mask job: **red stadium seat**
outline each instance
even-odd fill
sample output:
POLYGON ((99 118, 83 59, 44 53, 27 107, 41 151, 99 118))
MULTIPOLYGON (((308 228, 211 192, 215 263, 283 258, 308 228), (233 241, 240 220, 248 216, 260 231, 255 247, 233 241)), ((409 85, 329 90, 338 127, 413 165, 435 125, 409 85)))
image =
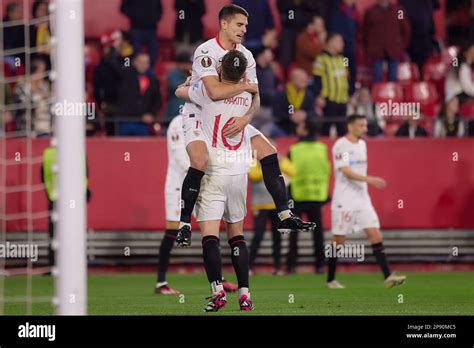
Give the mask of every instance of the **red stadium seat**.
POLYGON ((420 79, 420 75, 419 70, 416 64, 409 62, 403 62, 399 64, 398 69, 398 81, 403 84, 407 84, 421 80, 420 79))
POLYGON ((372 97, 375 103, 387 102, 390 100, 393 102, 402 102, 404 98, 403 97, 403 90, 401 85, 397 83, 393 82, 384 82, 380 83, 373 84, 372 91, 372 97))
POLYGON ((427 82, 418 82, 409 85, 405 87, 405 91, 406 101, 411 102, 417 102, 421 104, 421 111, 425 116, 434 117, 436 116, 439 110, 439 99, 437 91, 433 83, 427 82))
POLYGON ((162 106, 159 112, 163 111, 166 105, 168 97, 167 74, 177 66, 176 62, 172 61, 162 62, 158 61, 155 66, 154 72, 160 83, 160 91, 162 98, 162 106))
POLYGON ((441 54, 443 60, 446 64, 451 65, 454 59, 457 58, 458 55, 460 51, 460 48, 456 46, 449 46, 443 50, 441 54))
POLYGON ((449 66, 439 57, 433 57, 428 59, 423 68, 423 79, 426 81, 438 81, 443 80, 446 76, 449 66))
POLYGON ((459 113, 462 118, 468 118, 466 119, 473 118, 474 118, 474 103, 472 102, 468 102, 463 104, 460 106, 460 111, 459 113))

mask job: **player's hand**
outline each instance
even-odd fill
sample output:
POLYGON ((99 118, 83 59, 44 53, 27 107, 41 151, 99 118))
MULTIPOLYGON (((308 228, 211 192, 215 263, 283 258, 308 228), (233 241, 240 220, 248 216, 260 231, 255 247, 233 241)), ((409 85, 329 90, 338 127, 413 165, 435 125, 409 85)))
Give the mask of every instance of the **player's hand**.
POLYGON ((253 94, 255 94, 259 92, 258 88, 258 84, 248 82, 248 79, 247 81, 243 83, 244 87, 244 91, 253 94))
POLYGON ((190 83, 192 76, 188 76, 185 82, 181 84, 177 87, 177 89, 181 87, 189 87, 190 85, 190 83))
POLYGON ((224 136, 227 138, 232 138, 244 130, 245 127, 249 124, 250 120, 250 116, 249 115, 245 115, 241 117, 234 117, 233 119, 226 128, 224 132, 224 136))
POLYGON ((385 188, 386 186, 386 182, 383 178, 377 177, 368 177, 367 182, 367 183, 379 189, 385 188))
POLYGON ((150 124, 154 122, 154 118, 152 114, 147 113, 143 115, 142 116, 142 122, 147 123, 145 124, 150 124))
POLYGON ((316 105, 322 109, 326 106, 326 100, 324 98, 319 97, 316 101, 316 105))

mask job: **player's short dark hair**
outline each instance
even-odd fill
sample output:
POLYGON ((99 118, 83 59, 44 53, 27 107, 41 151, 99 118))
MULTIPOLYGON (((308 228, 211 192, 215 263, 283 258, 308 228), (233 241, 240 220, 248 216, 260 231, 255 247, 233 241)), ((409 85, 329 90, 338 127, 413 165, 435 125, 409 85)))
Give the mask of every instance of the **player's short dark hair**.
POLYGON ((347 117, 346 122, 347 124, 351 124, 360 119, 366 119, 368 118, 364 115, 356 114, 352 114, 347 117))
POLYGON ((336 37, 340 36, 342 39, 342 35, 340 33, 336 32, 330 32, 327 37, 326 42, 330 42, 332 40, 336 37))
POLYGON ((305 137, 310 137, 316 139, 316 137, 318 129, 317 123, 315 121, 308 119, 307 118, 304 124, 304 125, 307 132, 307 136, 305 137))
POLYGON ((222 59, 222 67, 221 65, 222 72, 222 76, 224 80, 234 82, 239 82, 244 75, 247 67, 248 62, 245 56, 241 51, 236 50, 232 50, 226 53, 222 59))
POLYGON ((218 19, 219 17, 219 23, 222 19, 227 21, 232 17, 233 17, 237 14, 241 14, 247 17, 248 18, 249 17, 249 13, 243 8, 237 5, 233 4, 231 4, 224 6, 219 12, 218 19))

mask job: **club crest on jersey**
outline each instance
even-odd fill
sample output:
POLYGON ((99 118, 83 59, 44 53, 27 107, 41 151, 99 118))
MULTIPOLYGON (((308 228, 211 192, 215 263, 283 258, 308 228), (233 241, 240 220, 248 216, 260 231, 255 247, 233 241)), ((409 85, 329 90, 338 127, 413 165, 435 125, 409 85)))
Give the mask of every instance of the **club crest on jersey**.
POLYGON ((204 57, 203 57, 201 61, 201 65, 205 68, 207 68, 211 66, 212 62, 211 63, 211 58, 207 56, 206 56, 204 57))

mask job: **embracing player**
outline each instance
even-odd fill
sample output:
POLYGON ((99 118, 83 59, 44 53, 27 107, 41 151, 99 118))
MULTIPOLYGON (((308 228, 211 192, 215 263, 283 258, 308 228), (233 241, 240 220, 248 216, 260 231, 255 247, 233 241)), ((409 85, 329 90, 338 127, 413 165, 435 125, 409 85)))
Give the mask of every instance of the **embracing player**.
MULTIPOLYGON (((166 279, 167 272, 172 249, 175 241, 179 226, 180 210, 181 187, 185 176, 189 167, 189 158, 186 152, 183 131, 183 115, 177 115, 170 123, 167 132, 167 143, 168 165, 165 184, 166 231, 160 245, 159 254, 159 260, 157 270, 157 281, 155 287, 155 293, 166 295, 180 295, 179 291, 170 287, 166 279)), ((237 285, 223 279, 222 281, 225 291, 232 292, 237 291, 237 285)))
MULTIPOLYGON (((211 100, 202 81, 198 81, 191 86, 178 88, 176 95, 181 98, 190 100, 202 107, 202 136, 208 149, 209 158, 202 182, 201 190, 196 203, 196 213, 201 232, 204 264, 212 293, 209 303, 203 310, 210 312, 217 311, 227 303, 226 293, 222 283, 222 266, 219 241, 220 219, 224 220, 231 252, 232 263, 238 280, 238 297, 240 309, 244 311, 254 310, 249 290, 249 253, 243 233, 243 221, 246 214, 247 177, 252 161, 250 131, 247 126, 235 137, 226 137, 226 131, 230 126, 236 115, 245 114, 251 106, 252 96, 249 92, 243 92, 234 97, 219 101, 211 100)), ((242 79, 247 67, 247 59, 243 53, 237 50, 232 50, 223 56, 221 76, 222 83, 226 85, 235 85, 242 79)))
MULTIPOLYGON (((391 273, 384 250, 383 240, 380 230, 379 220, 370 198, 368 190, 368 183, 379 189, 386 187, 386 182, 381 178, 367 175, 367 150, 366 143, 363 138, 367 132, 367 118, 362 115, 352 115, 347 118, 347 125, 348 131, 347 135, 337 140, 332 149, 335 174, 335 184, 332 201, 331 210, 333 241, 337 246, 345 243, 347 234, 361 231, 365 232, 372 247, 374 255, 384 275, 386 288, 405 283, 406 276, 391 273)), ((327 288, 345 288, 335 278, 337 261, 337 257, 333 255, 328 260, 328 271, 327 288)))
MULTIPOLYGON (((256 152, 257 158, 261 163, 264 182, 274 201, 281 221, 278 228, 279 232, 302 231, 312 231, 315 227, 315 223, 309 222, 304 222, 294 215, 289 208, 286 187, 279 166, 276 150, 264 136, 249 123, 252 116, 258 109, 260 102, 258 91, 255 60, 251 53, 241 43, 245 35, 249 15, 244 8, 234 5, 225 5, 219 13, 220 30, 217 36, 199 46, 194 53, 192 74, 190 84, 192 85, 201 80, 209 97, 214 102, 234 97, 241 93, 246 92, 253 94, 252 102, 245 114, 235 116, 226 128, 224 135, 230 139, 238 135, 247 127, 252 147, 256 152), (242 52, 248 62, 246 73, 246 80, 237 83, 227 84, 219 80, 219 74, 222 58, 230 50, 236 50, 242 52)), ((201 124, 202 113, 199 107, 191 102, 186 102, 182 112, 184 126, 186 149, 190 158, 191 165, 183 182, 182 191, 182 204, 179 230, 176 240, 179 245, 187 247, 191 244, 191 214, 200 191, 201 181, 209 159, 209 154, 202 135, 201 124)))

